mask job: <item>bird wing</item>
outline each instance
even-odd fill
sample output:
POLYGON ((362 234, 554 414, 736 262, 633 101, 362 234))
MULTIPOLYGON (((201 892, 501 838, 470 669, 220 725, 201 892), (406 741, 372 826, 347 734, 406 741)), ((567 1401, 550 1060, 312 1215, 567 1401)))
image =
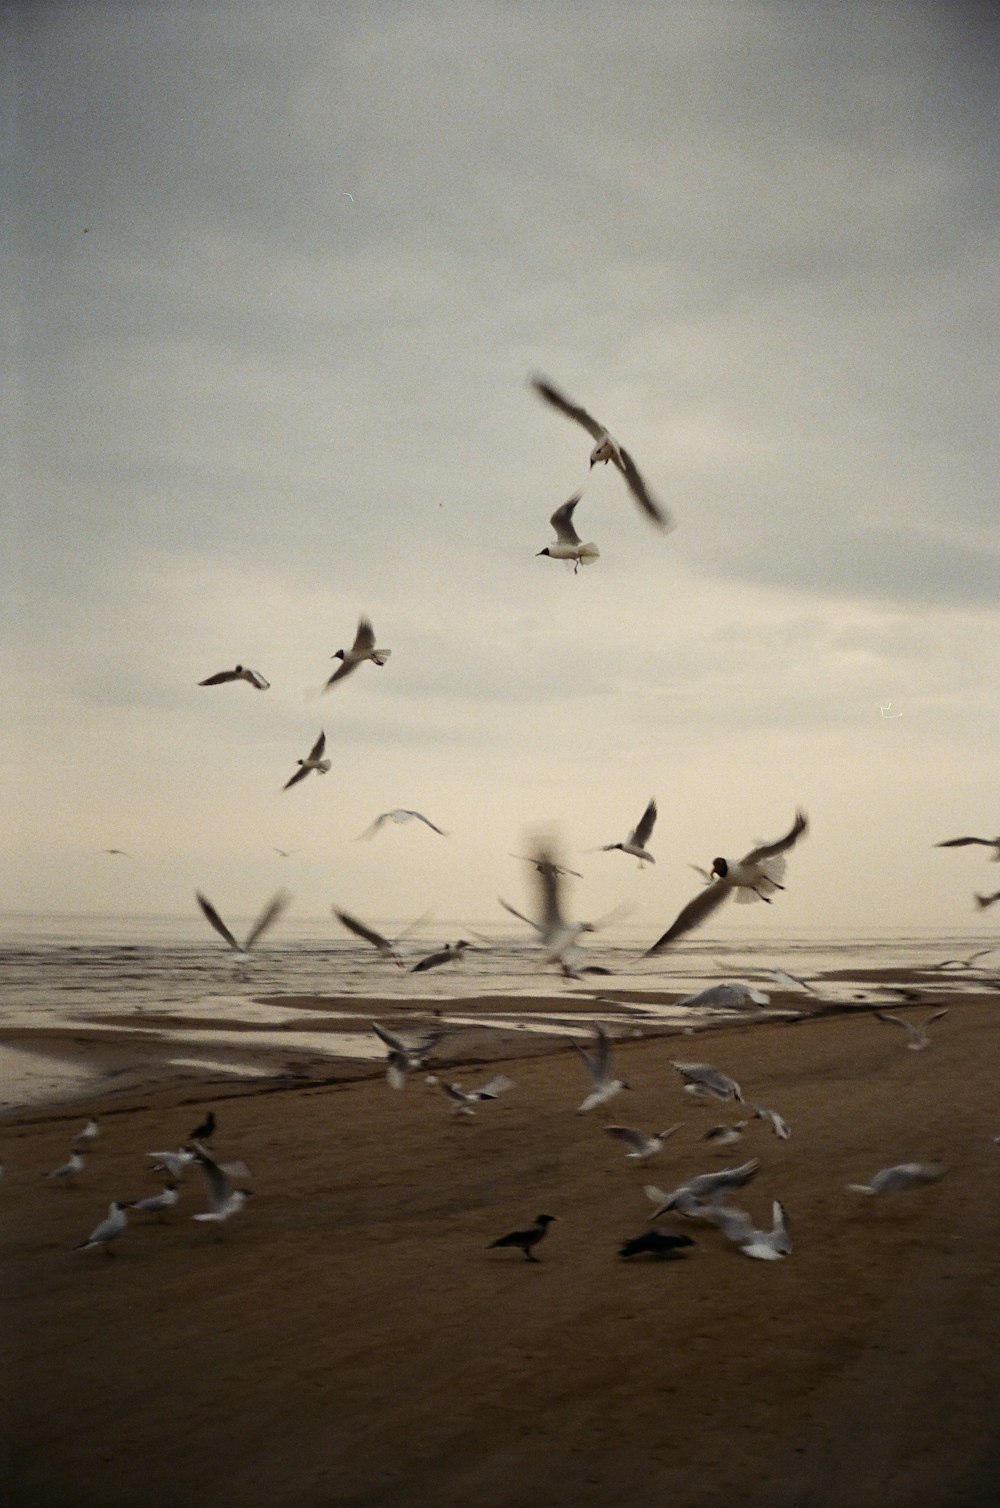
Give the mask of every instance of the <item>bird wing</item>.
POLYGON ((270 683, 259 673, 250 669, 247 673, 253 686, 257 689, 269 689, 270 683))
POLYGON ((559 542, 573 546, 579 545, 581 541, 572 522, 573 512, 582 495, 578 492, 556 510, 551 516, 550 523, 556 533, 559 542))
POLYGON ((421 813, 417 811, 409 811, 408 815, 417 819, 422 822, 438 834, 443 836, 447 835, 445 832, 428 819, 421 813))
POLYGON ((344 927, 359 937, 380 949, 388 949, 392 946, 387 939, 349 914, 341 911, 335 907, 331 909, 334 915, 344 927))
POLYGON ((393 1051, 408 1057, 410 1050, 402 1040, 374 1021, 371 1023, 372 1031, 393 1051))
POLYGON ((498 897, 498 902, 503 908, 537 932, 542 930, 539 925, 518 911, 502 899, 498 897))
POLYGON ((565 930, 566 925, 561 911, 559 895, 560 885, 559 867, 546 849, 539 849, 535 859, 535 875, 541 903, 540 907, 541 923, 538 929, 548 938, 553 939, 565 930))
POLYGON ((946 847, 953 847, 973 845, 981 845, 991 847, 995 845, 992 840, 969 836, 965 836, 958 838, 938 843, 933 846, 946 847))
POLYGON ((281 790, 286 790, 295 784, 306 778, 311 771, 308 767, 302 766, 296 772, 285 784, 281 790))
POLYGON ((763 844, 751 850, 740 862, 747 865, 757 864, 762 859, 771 857, 783 852, 793 846, 799 837, 806 829, 808 825, 806 815, 801 809, 797 809, 794 822, 788 833, 782 838, 771 844, 763 844))
POLYGON ((651 799, 642 817, 628 840, 640 847, 644 847, 652 832, 657 818, 657 807, 655 799, 651 799))
POLYGON ((212 686, 229 682, 238 678, 236 671, 225 671, 214 674, 206 679, 199 682, 199 686, 212 686))
POLYGON ((904 1019, 886 1012, 876 1010, 874 1014, 876 1018, 888 1024, 893 1024, 898 1026, 906 1031, 912 1036, 918 1035, 912 1025, 904 1019))
POLYGON ((265 907, 254 923, 247 936, 245 946, 248 951, 252 948, 257 939, 278 919, 289 903, 290 898, 287 892, 279 891, 265 907))
POLYGON ((329 689, 334 683, 353 672, 356 667, 357 661, 345 660, 329 678, 325 684, 323 690, 329 689))
POLYGON ((715 879, 713 884, 707 887, 685 906, 671 925, 642 957, 649 957, 661 951, 677 938, 698 926, 723 902, 733 887, 729 877, 715 879))
POLYGON ((644 481, 631 456, 624 446, 618 445, 618 453, 622 459, 620 469, 632 495, 649 518, 661 528, 666 529, 672 526, 669 517, 650 495, 644 481))
POLYGON ((223 921, 209 900, 196 890, 196 898, 201 909, 209 923, 224 940, 236 951, 240 951, 240 947, 234 936, 223 921))
POLYGON ((922 1024, 924 1029, 934 1022, 942 1018, 948 1014, 950 1007, 944 1007, 932 1013, 926 1018, 922 1024))
POLYGON ((601 440, 608 432, 587 411, 573 403, 544 379, 536 376, 532 380, 532 386, 541 397, 567 417, 573 419, 584 427, 595 440, 601 440))
POLYGON ((411 972, 419 972, 429 970, 449 961, 453 955, 448 949, 444 949, 427 956, 411 967, 411 972))
POLYGON ((352 651, 356 653, 360 651, 369 651, 375 647, 375 637, 372 623, 365 616, 359 619, 358 627, 352 651))
POLYGON ((195 1146, 195 1158, 205 1177, 210 1200, 214 1209, 218 1211, 225 1203, 231 1192, 231 1183, 225 1172, 203 1148, 195 1146))
POLYGON ((498 1097, 500 1093, 513 1086, 513 1081, 503 1074, 498 1074, 489 1080, 477 1090, 471 1091, 471 1097, 479 1099, 492 1099, 498 1097))
POLYGON ((646 1149, 646 1138, 638 1131, 632 1128, 620 1126, 606 1126, 605 1130, 607 1134, 626 1143, 636 1151, 641 1152, 646 1149))
POLYGON ((319 736, 311 750, 308 756, 308 760, 318 760, 323 756, 325 749, 326 742, 325 737, 325 730, 319 736))
POLYGON ((358 837, 355 841, 359 841, 362 839, 371 839, 389 818, 391 814, 387 812, 379 815, 358 837))

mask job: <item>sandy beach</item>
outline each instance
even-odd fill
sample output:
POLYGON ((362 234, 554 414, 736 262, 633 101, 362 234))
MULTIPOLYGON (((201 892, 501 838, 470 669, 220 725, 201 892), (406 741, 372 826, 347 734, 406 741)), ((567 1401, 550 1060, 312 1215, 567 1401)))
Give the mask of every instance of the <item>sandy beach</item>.
MULTIPOLYGON (((632 1089, 588 1116, 574 1113, 587 1088, 576 1053, 551 1043, 493 1061, 516 1082, 505 1096, 459 1121, 419 1074, 398 1094, 379 1077, 243 1085, 155 1081, 15 1118, 0 1129, 5 1290, 5 1501, 15 1508, 154 1508, 475 1503, 484 1508, 655 1503, 711 1508, 963 1508, 996 1503, 1000 1478, 1000 1324, 994 1286, 1000 1238, 1000 1110, 994 1084, 998 996, 970 991, 956 999, 926 1052, 907 1052, 904 1035, 864 1011, 618 1041, 615 1064, 632 1089), (685 1261, 619 1260, 619 1242, 647 1228, 646 1181, 665 1186, 754 1156, 763 1164, 756 1181, 733 1201, 767 1224, 773 1197, 787 1206, 795 1251, 785 1262, 747 1261, 715 1231, 670 1217, 660 1225, 693 1235, 685 1261), (206 1205, 202 1178, 189 1173, 178 1209, 164 1223, 135 1214, 111 1257, 75 1250, 116 1198, 138 1198, 159 1188, 144 1154, 181 1145, 209 1104, 219 1116, 215 1153, 250 1165, 254 1198, 220 1233, 189 1218, 206 1205), (686 1097, 670 1058, 708 1061, 738 1078, 748 1099, 781 1111, 794 1133, 785 1143, 755 1120, 737 1145, 717 1152, 700 1136, 739 1108, 686 1097), (950 1171, 937 1185, 869 1200, 844 1189, 892 1162, 941 1161, 950 1171), (679 1120, 683 1125, 649 1167, 634 1167, 601 1128, 612 1121, 654 1130, 679 1120), (69 1137, 91 1112, 100 1118, 101 1137, 75 1187, 54 1186, 42 1175, 65 1160, 69 1137), (543 1212, 558 1216, 534 1264, 488 1243, 543 1212)), ((485 1075, 471 1064, 452 1073, 467 1086, 485 1075)))

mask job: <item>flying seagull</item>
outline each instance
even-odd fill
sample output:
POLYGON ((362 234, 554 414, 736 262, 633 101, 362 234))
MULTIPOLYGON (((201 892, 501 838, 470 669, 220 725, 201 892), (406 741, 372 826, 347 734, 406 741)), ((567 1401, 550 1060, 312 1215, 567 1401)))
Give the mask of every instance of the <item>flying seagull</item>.
POLYGON ((591 1081, 591 1091, 577 1109, 577 1113, 583 1113, 605 1102, 630 1086, 624 1081, 611 1076, 611 1042, 606 1030, 598 1023, 593 1028, 595 1042, 593 1053, 589 1055, 575 1040, 571 1044, 582 1060, 591 1081))
POLYGON ((974 893, 974 898, 977 904, 977 907, 980 911, 986 909, 1000 899, 1000 890, 990 895, 983 895, 978 893, 974 893))
POLYGON ((678 1006, 697 1008, 709 1007, 718 1009, 735 1010, 766 1006, 769 1002, 769 996, 764 992, 743 982, 733 981, 711 986, 677 1002, 678 1006))
POLYGON ((720 857, 714 858, 711 872, 715 879, 710 885, 685 906, 672 924, 643 956, 650 957, 663 950, 678 938, 699 925, 735 890, 737 901, 746 902, 758 899, 770 902, 770 891, 785 888, 779 883, 787 863, 781 855, 795 844, 808 825, 806 815, 798 809, 793 825, 787 834, 776 842, 755 847, 737 862, 720 857))
POLYGON ((555 863, 549 859, 529 856, 510 854, 510 857, 530 863, 534 866, 537 872, 543 874, 547 872, 556 875, 570 875, 574 877, 583 878, 580 873, 555 863))
POLYGON ((994 850, 990 860, 1000 863, 1000 836, 991 839, 969 836, 965 836, 937 843, 933 846, 948 848, 975 845, 984 846, 994 850))
POLYGON ((582 542, 573 525, 572 515, 583 493, 577 492, 565 503, 555 510, 549 522, 556 532, 557 542, 538 552, 538 556, 544 556, 554 559, 574 562, 574 575, 578 572, 580 564, 589 565, 599 559, 599 551, 596 544, 582 542))
POLYGON ((637 858, 640 870, 644 862, 655 863, 655 859, 647 850, 646 845, 650 837, 657 818, 657 807, 655 799, 651 798, 640 820, 625 841, 602 846, 598 851, 612 851, 617 850, 637 858))
POLYGON ((920 1024, 915 1024, 899 1016, 876 1010, 874 1014, 878 1020, 901 1028, 909 1035, 905 1045, 909 1050, 914 1051, 925 1049, 931 1044, 927 1029, 933 1023, 948 1014, 949 1007, 945 1007, 931 1013, 920 1024))
POLYGON ((647 1254, 662 1259, 672 1260, 681 1258, 685 1255, 683 1248, 695 1245, 691 1238, 685 1235, 669 1233, 652 1229, 639 1236, 626 1240, 619 1249, 619 1257, 630 1258, 636 1255, 647 1254))
POLYGON ((501 1093, 513 1086, 514 1081, 504 1074, 498 1074, 476 1089, 464 1091, 457 1082, 447 1083, 430 1074, 427 1080, 429 1084, 437 1085, 448 1099, 455 1114, 469 1116, 474 1115, 474 1105, 499 1098, 501 1093))
POLYGON ((258 917, 251 928, 242 947, 223 921, 210 901, 200 892, 196 891, 196 898, 201 909, 209 923, 226 942, 240 960, 246 960, 256 942, 264 933, 280 916, 287 907, 290 898, 286 891, 278 891, 258 917))
POLYGON ((125 851, 118 848, 107 848, 99 851, 100 853, 112 856, 119 856, 133 859, 133 856, 125 851))
POLYGON ((727 1239, 736 1245, 744 1255, 760 1260, 778 1260, 792 1253, 792 1247, 786 1212, 780 1202, 775 1200, 772 1204, 772 1227, 770 1231, 755 1229, 752 1220, 745 1212, 720 1206, 705 1211, 704 1218, 719 1228, 727 1239))
POLYGON ((570 977, 580 977, 579 961, 582 956, 578 941, 582 933, 597 930, 594 923, 569 923, 563 915, 560 898, 560 877, 564 872, 547 846, 541 845, 529 861, 534 865, 538 895, 539 920, 533 920, 498 897, 499 903, 509 912, 534 930, 545 952, 544 965, 555 963, 570 977))
POLYGON ((387 1056, 387 1080, 391 1088, 398 1090, 404 1089, 408 1073, 423 1066, 428 1055, 445 1034, 437 1028, 414 1040, 405 1040, 373 1021, 372 1030, 389 1050, 387 1056))
POLYGON ((196 1155, 191 1151, 183 1147, 174 1152, 168 1151, 151 1152, 146 1154, 149 1158, 154 1159, 152 1171, 166 1172, 171 1179, 176 1181, 182 1179, 188 1167, 196 1161, 196 1155))
POLYGON ((453 944, 445 944, 442 949, 424 957, 411 967, 410 972, 422 972, 460 961, 464 952, 470 945, 468 941, 461 939, 453 944))
POLYGON ((92 1232, 88 1239, 76 1246, 74 1250, 85 1250, 100 1247, 104 1249, 106 1255, 112 1256, 109 1243, 122 1234, 128 1223, 124 1205, 115 1200, 110 1206, 108 1215, 92 1232))
POLYGON ((716 1125, 702 1134, 701 1140, 709 1141, 715 1146, 721 1148, 733 1144, 742 1139, 744 1129, 749 1122, 745 1119, 730 1125, 716 1125))
POLYGON ((234 669, 217 673, 198 683, 201 686, 212 686, 242 680, 256 689, 265 690, 269 688, 270 684, 259 672, 236 664, 234 669))
POLYGON ((943 1177, 946 1170, 943 1166, 935 1164, 907 1163, 883 1168, 873 1175, 868 1184, 846 1184, 848 1190, 872 1196, 919 1187, 937 1181, 943 1177))
POLYGON ((699 1063, 672 1061, 672 1065, 678 1070, 684 1080, 684 1092, 697 1096, 711 1097, 724 1101, 733 1100, 743 1103, 743 1097, 739 1084, 727 1075, 708 1064, 699 1063))
POLYGON ((534 377, 531 384, 539 396, 567 417, 581 424, 596 441, 589 457, 591 469, 595 464, 612 462, 621 473, 633 497, 649 519, 664 530, 672 525, 668 515, 652 497, 629 452, 599 423, 584 409, 573 403, 542 377, 534 377))
POLYGON ((315 770, 317 774, 326 774, 331 767, 331 761, 327 758, 323 758, 325 747, 325 732, 322 731, 306 758, 297 761, 299 768, 281 789, 286 790, 304 779, 311 771, 315 770))
POLYGON ((755 1118, 759 1118, 769 1124, 777 1138, 785 1141, 791 1137, 791 1130, 788 1124, 780 1114, 765 1107, 754 1104, 752 1108, 755 1118))
POLYGON ((193 1220, 204 1222, 224 1222, 240 1211, 247 1197, 251 1197, 252 1191, 246 1188, 234 1188, 229 1175, 201 1146, 195 1146, 195 1158, 205 1177, 212 1210, 192 1215, 193 1220))
POLYGON ((379 667, 383 666, 391 653, 390 649, 377 648, 372 623, 365 617, 361 616, 353 645, 348 650, 340 649, 331 657, 339 659, 343 662, 328 680, 323 689, 327 690, 338 681, 349 675, 363 662, 369 660, 379 667))
POLYGON ((679 1122, 646 1138, 638 1129, 616 1125, 604 1127, 607 1134, 623 1142, 632 1149, 625 1154, 629 1160, 645 1161, 659 1153, 665 1141, 681 1127, 679 1122))
POLYGON ((536 1217, 534 1224, 526 1229, 514 1231, 490 1243, 487 1249, 502 1247, 516 1247, 522 1250, 526 1258, 531 1261, 539 1261, 533 1254, 533 1249, 545 1237, 549 1225, 558 1218, 544 1214, 536 1217))
POLYGON ((759 1159, 755 1158, 738 1167, 695 1176, 668 1193, 655 1186, 647 1185, 644 1189, 645 1194, 657 1207, 650 1219, 655 1220, 676 1207, 680 1212, 697 1218, 703 1216, 703 1205, 718 1205, 735 1189, 745 1187, 756 1175, 760 1167, 759 1159))
POLYGON ((332 913, 345 928, 373 946, 383 958, 390 960, 401 968, 405 968, 405 963, 396 950, 396 944, 426 921, 430 913, 425 913, 394 940, 388 939, 350 914, 333 906, 332 913))
POLYGON ((388 821, 396 824, 402 824, 415 820, 423 823, 436 833, 443 836, 448 835, 419 811, 408 809, 393 809, 379 815, 358 837, 355 841, 363 839, 371 839, 388 821))

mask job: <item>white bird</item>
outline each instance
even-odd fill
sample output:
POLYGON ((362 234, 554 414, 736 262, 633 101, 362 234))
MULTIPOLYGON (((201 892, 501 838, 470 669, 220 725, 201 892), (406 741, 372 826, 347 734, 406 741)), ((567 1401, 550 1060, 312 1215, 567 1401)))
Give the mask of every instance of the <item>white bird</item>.
POLYGON ((698 926, 735 890, 739 903, 758 899, 770 902, 770 891, 785 888, 779 883, 787 862, 780 856, 795 844, 808 825, 806 815, 800 809, 789 832, 775 843, 758 845, 737 862, 718 857, 713 860, 711 873, 716 877, 712 883, 684 907, 672 924, 643 956, 649 957, 661 951, 682 935, 698 926))
POLYGON ((379 667, 383 666, 390 655, 392 650, 376 647, 374 631, 371 623, 366 617, 361 616, 353 645, 348 650, 340 649, 331 657, 339 659, 343 662, 328 680, 323 689, 325 691, 338 681, 349 675, 363 662, 370 661, 379 667))
POLYGON ((708 1064, 699 1063, 671 1061, 684 1080, 684 1091, 696 1096, 712 1097, 724 1101, 733 1100, 743 1103, 743 1098, 740 1086, 732 1078, 708 1064))
POLYGON ((125 1207, 162 1216, 177 1205, 179 1198, 178 1190, 173 1182, 166 1183, 160 1193, 137 1200, 127 1202, 125 1207))
POLYGON ((219 672, 198 683, 201 686, 212 686, 240 680, 244 681, 256 689, 265 690, 269 688, 270 683, 258 672, 237 664, 233 670, 219 672))
POLYGON ((513 1086, 514 1082, 504 1074, 498 1074, 476 1089, 465 1091, 457 1082, 447 1083, 433 1075, 428 1076, 427 1082, 438 1087, 449 1100, 456 1115, 471 1116, 474 1112, 474 1105, 498 1098, 501 1093, 513 1086))
POLYGON ((676 1207, 682 1213, 701 1218, 703 1205, 718 1205, 735 1189, 745 1187, 756 1175, 760 1167, 759 1159, 755 1158, 738 1167, 695 1176, 668 1193, 655 1186, 647 1185, 644 1189, 645 1194, 658 1208, 650 1218, 654 1220, 676 1207))
POLYGON ((49 1172, 46 1177, 51 1180, 58 1180, 67 1185, 74 1183, 77 1175, 84 1170, 85 1164, 83 1156, 75 1150, 70 1153, 68 1161, 64 1164, 49 1172))
POLYGON ((762 1007, 769 1003, 769 995, 742 982, 726 982, 705 989, 678 1002, 678 1006, 694 1008, 745 1009, 751 1006, 762 1007))
POLYGON ((665 1141, 679 1129, 681 1123, 677 1123, 646 1138, 639 1130, 628 1127, 614 1125, 604 1127, 607 1134, 625 1143, 632 1149, 625 1153, 627 1159, 637 1161, 646 1161, 660 1152, 665 1141))
POLYGON ((580 564, 589 565, 599 558, 599 548, 593 543, 584 543, 576 531, 572 521, 572 515, 582 495, 579 491, 556 510, 549 520, 556 533, 557 542, 538 552, 538 556, 574 562, 574 575, 578 572, 580 564))
POLYGON ((640 820, 625 841, 602 846, 598 851, 612 851, 617 850, 637 858, 640 870, 644 862, 655 863, 655 859, 647 850, 646 845, 652 833, 657 817, 657 807, 655 799, 651 797, 640 820))
POLYGON ((147 1157, 154 1160, 152 1171, 166 1172, 172 1180, 181 1180, 189 1166, 197 1160, 195 1154, 187 1148, 180 1148, 176 1152, 166 1151, 160 1151, 147 1153, 147 1157))
POLYGON ((611 1076, 611 1041, 602 1025, 596 1023, 593 1028, 594 1038, 594 1051, 589 1055, 575 1040, 571 1044, 582 1060, 592 1083, 592 1091, 577 1108, 577 1113, 583 1113, 605 1102, 630 1086, 623 1080, 611 1076))
POLYGON ((993 862, 1000 862, 1000 836, 991 839, 968 836, 936 843, 934 846, 949 848, 973 845, 978 845, 993 849, 994 853, 990 857, 993 862))
POLYGON ((892 719, 904 716, 902 712, 891 712, 892 702, 886 704, 880 704, 880 713, 882 717, 892 719))
POLYGON ((96 1119, 92 1117, 87 1121, 82 1129, 73 1136, 71 1145, 78 1146, 92 1146, 99 1134, 99 1127, 96 1119))
POLYGON ((542 845, 528 862, 533 863, 538 893, 539 921, 534 921, 498 897, 499 903, 509 912, 534 930, 545 952, 544 965, 555 963, 575 977, 578 962, 582 955, 577 943, 582 933, 597 930, 593 923, 570 923, 564 917, 560 901, 560 879, 562 870, 547 847, 542 845))
POLYGON ((704 1218, 719 1228, 725 1237, 734 1244, 746 1256, 760 1260, 779 1260, 792 1253, 792 1247, 786 1212, 780 1202, 776 1200, 772 1204, 772 1227, 771 1231, 756 1230, 749 1215, 741 1211, 720 1206, 705 1211, 704 1218))
POLYGON ((410 972, 419 972, 428 971, 452 963, 461 962, 465 950, 471 946, 467 940, 461 939, 453 944, 445 944, 442 949, 426 956, 411 967, 410 972))
POLYGON ((770 968, 765 971, 772 975, 777 983, 786 989, 801 989, 815 996, 819 993, 808 983, 799 977, 791 974, 780 968, 770 968))
POLYGON ((322 731, 306 758, 297 761, 299 768, 281 789, 286 790, 302 780, 312 771, 321 774, 327 773, 331 767, 330 759, 322 757, 325 750, 325 732, 322 731))
POLYGON ((448 835, 444 831, 418 811, 407 809, 394 809, 379 815, 355 840, 370 839, 382 828, 385 823, 390 821, 396 824, 401 824, 416 820, 423 823, 436 833, 443 836, 448 835))
POLYGON ((846 1184, 848 1190, 872 1196, 919 1187, 937 1181, 943 1177, 946 1170, 943 1166, 935 1164, 905 1163, 884 1168, 880 1170, 870 1179, 868 1184, 846 1184))
POLYGON ((729 1125, 718 1125, 711 1128, 704 1133, 700 1139, 712 1142, 717 1147, 723 1147, 734 1144, 742 1139, 744 1129, 748 1123, 746 1119, 729 1125))
POLYGON ((279 891, 266 906, 251 928, 242 947, 223 921, 210 901, 200 892, 196 891, 196 898, 203 913, 211 926, 227 943, 239 959, 245 960, 257 941, 281 915, 288 905, 290 898, 286 892, 279 891))
POLYGON ((401 968, 405 968, 405 963, 397 951, 397 944, 419 927, 428 919, 430 913, 426 912, 394 939, 389 939, 351 915, 333 906, 332 913, 345 928, 373 946, 381 956, 391 961, 401 968))
POLYGON ((427 1057, 445 1034, 440 1030, 431 1030, 415 1040, 408 1041, 389 1031, 378 1023, 372 1021, 372 1030, 389 1049, 387 1057, 387 1079, 391 1088, 398 1090, 404 1089, 408 1072, 423 1067, 427 1057))
POLYGON ((222 1167, 200 1146, 195 1146, 195 1158, 205 1177, 212 1210, 196 1214, 191 1218, 203 1222, 224 1222, 239 1212, 252 1191, 247 1188, 234 1188, 229 1173, 222 1167))
POLYGON ((931 1041, 927 1028, 934 1022, 948 1014, 949 1007, 945 1007, 931 1013, 920 1024, 915 1024, 905 1019, 892 1014, 880 1011, 873 1012, 877 1019, 885 1023, 898 1026, 908 1034, 908 1039, 904 1046, 911 1051, 923 1050, 929 1046, 931 1041))
POLYGON ((124 1204, 114 1200, 110 1205, 108 1215, 92 1232, 88 1239, 76 1246, 74 1250, 85 1250, 102 1246, 107 1256, 113 1255, 108 1244, 122 1234, 128 1222, 124 1204))
POLYGON ((565 416, 581 424, 596 441, 590 455, 590 468, 599 463, 612 462, 622 475, 633 497, 650 520, 665 529, 671 527, 670 519, 664 510, 652 497, 629 452, 597 421, 584 409, 573 403, 543 378, 532 378, 532 387, 542 398, 565 416))
POLYGON ((754 1104, 752 1108, 755 1117, 763 1120, 769 1124, 777 1138, 785 1141, 791 1137, 791 1130, 787 1123, 781 1115, 765 1107, 754 1104))

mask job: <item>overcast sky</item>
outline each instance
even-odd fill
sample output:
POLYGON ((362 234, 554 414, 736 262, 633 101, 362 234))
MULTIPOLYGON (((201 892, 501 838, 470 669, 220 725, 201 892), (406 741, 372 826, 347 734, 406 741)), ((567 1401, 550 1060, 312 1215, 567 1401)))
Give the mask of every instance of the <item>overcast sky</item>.
POLYGON ((1000 887, 983 849, 934 850, 937 839, 1000 831, 1000 511, 997 499, 997 24, 992 6, 804 3, 513 4, 185 4, 5 4, 8 312, 8 601, 9 824, 1 896, 8 910, 186 912, 197 884, 231 917, 254 912, 280 879, 305 917, 340 904, 375 919, 422 912, 480 920, 528 899, 526 867, 509 858, 541 824, 557 824, 566 861, 585 874, 570 903, 584 916, 626 901, 653 940, 699 884, 687 867, 780 835, 801 803, 812 819, 776 905, 721 912, 713 931, 936 927, 994 935, 1000 907, 976 917, 971 894, 1000 887), (677 526, 662 535, 643 518, 612 468, 594 469, 575 520, 601 559, 581 572, 542 557, 552 511, 586 478, 589 436, 535 398, 526 379, 538 370, 591 410, 626 444, 677 526), (392 656, 318 695, 364 611, 392 656), (655 794, 654 871, 588 848, 624 838, 655 794), (408 825, 352 842, 377 813, 418 807, 451 836, 408 825), (280 791, 322 727, 333 770, 280 791), (238 661, 265 674, 272 689, 196 684, 238 661))

